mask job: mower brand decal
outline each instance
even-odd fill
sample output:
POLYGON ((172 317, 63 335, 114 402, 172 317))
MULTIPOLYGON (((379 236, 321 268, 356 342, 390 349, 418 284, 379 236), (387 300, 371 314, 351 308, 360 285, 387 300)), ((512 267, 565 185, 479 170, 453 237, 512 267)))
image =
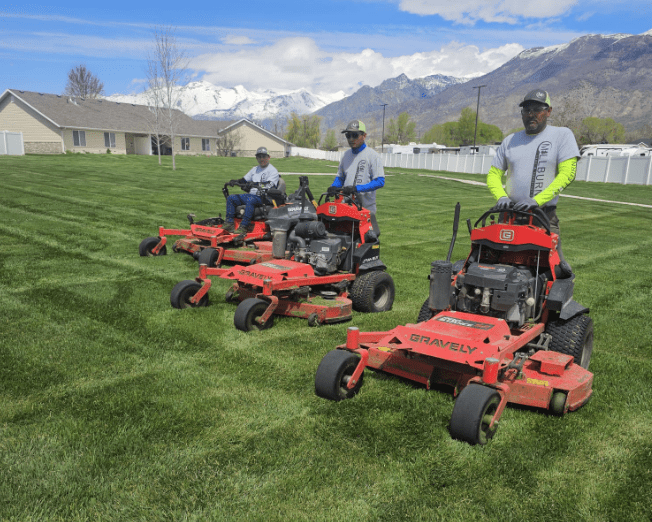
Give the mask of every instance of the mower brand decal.
POLYGON ((330 205, 328 209, 329 214, 336 214, 337 210, 336 206, 334 205, 330 205))
POLYGON ((276 264, 269 262, 265 262, 260 264, 262 266, 263 266, 280 270, 286 270, 286 267, 276 264))
POLYGON ((527 383, 536 385, 548 387, 549 385, 549 381, 547 381, 531 378, 527 378, 527 383))
POLYGON ((437 318, 437 320, 443 322, 460 326, 478 329, 484 330, 488 330, 492 329, 495 325, 490 324, 454 318, 452 317, 445 316, 437 318))
POLYGON ((214 234, 216 230, 211 228, 199 226, 195 226, 194 228, 194 232, 196 233, 200 232, 198 233, 214 234))
POLYGON ((259 279, 266 279, 268 276, 261 274, 254 273, 247 270, 239 270, 238 273, 240 275, 253 277, 259 279))
POLYGON ((435 346, 448 349, 454 351, 471 354, 478 348, 476 347, 472 347, 458 343, 453 343, 449 341, 445 342, 444 340, 437 338, 432 338, 425 336, 421 336, 417 334, 410 334, 410 341, 423 343, 431 346, 435 346))
POLYGON ((508 229, 504 229, 500 231, 500 238, 502 241, 509 242, 513 241, 515 236, 514 231, 515 230, 508 229))

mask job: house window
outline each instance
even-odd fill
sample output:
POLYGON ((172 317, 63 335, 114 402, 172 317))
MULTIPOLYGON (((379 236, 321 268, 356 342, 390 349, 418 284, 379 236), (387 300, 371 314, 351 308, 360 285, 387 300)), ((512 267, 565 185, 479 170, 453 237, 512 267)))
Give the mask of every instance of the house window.
POLYGON ((79 147, 86 147, 85 131, 79 131, 75 130, 74 132, 73 130, 73 142, 74 146, 79 147))
POLYGON ((189 151, 190 149, 190 139, 188 138, 181 138, 181 147, 182 151, 189 151))
POLYGON ((202 151, 210 151, 210 140, 205 138, 203 138, 202 141, 202 151))
POLYGON ((110 148, 116 148, 115 133, 105 132, 104 135, 105 147, 110 148))

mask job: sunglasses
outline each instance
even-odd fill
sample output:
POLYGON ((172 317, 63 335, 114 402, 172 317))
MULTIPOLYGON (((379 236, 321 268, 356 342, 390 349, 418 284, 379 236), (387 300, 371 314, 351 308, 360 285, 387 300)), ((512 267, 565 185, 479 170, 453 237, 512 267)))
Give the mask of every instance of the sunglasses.
POLYGON ((348 139, 352 139, 350 138, 356 139, 361 135, 364 133, 358 132, 347 132, 346 131, 345 136, 348 139))
POLYGON ((534 114, 539 114, 547 110, 549 108, 547 107, 542 106, 538 106, 536 107, 523 107, 521 110, 521 114, 525 115, 534 114))
POLYGON ((255 158, 264 158, 269 156, 265 154, 256 154, 255 158))

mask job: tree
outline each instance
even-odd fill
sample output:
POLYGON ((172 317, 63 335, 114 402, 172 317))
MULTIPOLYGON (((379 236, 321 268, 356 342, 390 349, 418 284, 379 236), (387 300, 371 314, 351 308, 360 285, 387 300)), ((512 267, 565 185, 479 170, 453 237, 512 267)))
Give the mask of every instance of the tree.
POLYGON ((102 82, 85 67, 84 63, 71 69, 68 75, 68 81, 64 93, 65 95, 83 98, 96 99, 104 94, 104 86, 102 82))
MULTIPOLYGON (((469 108, 464 108, 457 122, 448 122, 444 124, 434 126, 423 135, 423 143, 435 143, 450 146, 459 146, 472 144, 475 133, 475 111, 469 108)), ((503 139, 503 133, 497 126, 488 124, 478 120, 476 144, 485 144, 498 142, 503 139)))
POLYGON ((223 132, 218 132, 218 136, 216 142, 216 151, 217 155, 226 157, 231 155, 231 152, 238 150, 242 140, 242 136, 240 133, 240 129, 236 129, 229 132, 221 131, 223 132))
POLYGON ((620 143, 624 141, 625 137, 625 131, 623 125, 615 122, 613 119, 609 118, 588 117, 583 119, 580 127, 581 135, 579 140, 581 145, 588 144, 611 143, 620 143))
POLYGON ((385 143, 393 143, 403 145, 405 145, 416 139, 415 122, 409 122, 410 117, 407 111, 399 114, 397 121, 393 119, 390 120, 385 138, 385 143))
POLYGON ((334 129, 328 129, 326 136, 322 145, 322 148, 329 151, 336 151, 338 148, 338 144, 334 129))
POLYGON ((315 115, 313 116, 304 115, 300 117, 294 111, 288 120, 288 129, 284 138, 299 147, 312 148, 318 148, 321 138, 321 132, 320 128, 321 118, 315 115))
POLYGON ((179 86, 185 78, 188 61, 184 51, 178 48, 173 28, 167 27, 156 27, 154 31, 154 41, 155 45, 153 53, 148 55, 147 77, 151 100, 153 104, 154 120, 160 128, 158 130, 166 133, 171 143, 173 170, 176 170, 175 153, 175 138, 181 115, 179 111, 175 109, 178 103, 180 95, 179 86))

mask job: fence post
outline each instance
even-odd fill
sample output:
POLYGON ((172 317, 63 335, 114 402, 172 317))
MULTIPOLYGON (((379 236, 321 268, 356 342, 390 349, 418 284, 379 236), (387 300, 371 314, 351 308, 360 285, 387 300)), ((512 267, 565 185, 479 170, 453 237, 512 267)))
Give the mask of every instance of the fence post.
POLYGON ((626 166, 623 184, 627 185, 628 179, 630 164, 631 155, 628 155, 627 157, 626 166))

